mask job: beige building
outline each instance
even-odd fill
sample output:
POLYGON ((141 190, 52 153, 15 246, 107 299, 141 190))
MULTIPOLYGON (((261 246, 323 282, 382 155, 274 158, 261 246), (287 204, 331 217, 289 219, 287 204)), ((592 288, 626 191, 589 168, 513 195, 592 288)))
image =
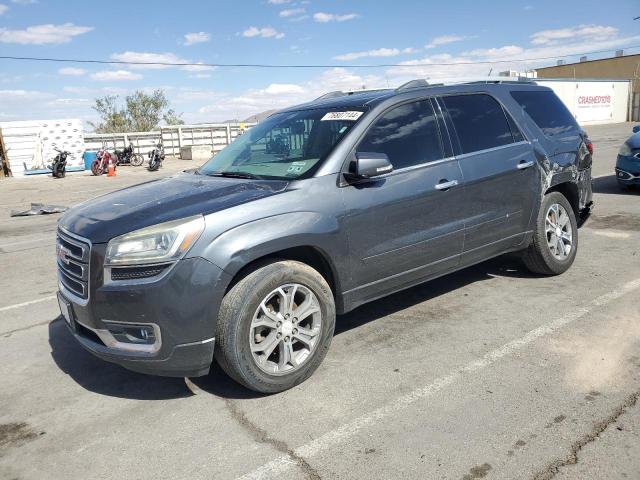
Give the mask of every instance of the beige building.
POLYGON ((588 60, 585 56, 579 63, 565 64, 536 69, 537 77, 542 78, 598 79, 623 79, 631 81, 630 105, 629 118, 634 121, 640 121, 640 54, 628 55, 619 55, 608 58, 593 60, 588 60))

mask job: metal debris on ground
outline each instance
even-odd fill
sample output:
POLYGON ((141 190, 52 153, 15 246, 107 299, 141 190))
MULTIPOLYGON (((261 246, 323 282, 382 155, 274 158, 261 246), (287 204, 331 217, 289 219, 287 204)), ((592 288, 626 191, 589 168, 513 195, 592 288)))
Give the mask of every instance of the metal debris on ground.
POLYGON ((16 211, 12 210, 10 214, 11 217, 24 216, 28 216, 50 214, 61 213, 69 209, 68 207, 52 205, 45 204, 39 203, 31 203, 31 209, 24 211, 16 211))

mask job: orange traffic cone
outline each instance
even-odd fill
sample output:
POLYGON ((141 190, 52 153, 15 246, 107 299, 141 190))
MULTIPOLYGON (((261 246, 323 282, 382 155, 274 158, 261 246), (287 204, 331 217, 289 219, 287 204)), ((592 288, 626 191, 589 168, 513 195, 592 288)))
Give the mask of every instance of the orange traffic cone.
POLYGON ((116 171, 114 163, 111 157, 109 158, 108 167, 108 171, 107 175, 108 177, 112 177, 116 176, 116 171))

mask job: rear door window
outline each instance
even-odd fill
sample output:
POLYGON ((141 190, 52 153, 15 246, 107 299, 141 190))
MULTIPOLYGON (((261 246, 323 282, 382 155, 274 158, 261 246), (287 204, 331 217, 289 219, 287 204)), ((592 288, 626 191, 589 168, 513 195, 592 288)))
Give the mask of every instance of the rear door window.
POLYGON ((569 133, 574 135, 579 128, 573 116, 559 98, 551 91, 512 91, 511 95, 520 105, 547 137, 551 137, 569 133))
POLYGON ((462 95, 446 96, 442 98, 457 134, 463 154, 502 146, 513 143, 514 139, 508 122, 501 105, 492 97, 486 94, 473 94, 469 95, 462 95))
POLYGON ((390 110, 381 116, 369 130, 358 147, 358 152, 367 152, 386 153, 395 170, 422 164, 443 158, 443 149, 434 111, 429 101, 424 100, 401 105, 390 110))

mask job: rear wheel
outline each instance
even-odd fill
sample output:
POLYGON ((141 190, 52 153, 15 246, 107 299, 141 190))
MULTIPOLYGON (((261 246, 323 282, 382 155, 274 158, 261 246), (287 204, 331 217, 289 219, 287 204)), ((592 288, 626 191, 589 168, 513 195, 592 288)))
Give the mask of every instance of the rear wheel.
POLYGON ((332 291, 324 278, 316 270, 302 263, 294 261, 278 261, 264 266, 250 273, 234 286, 223 299, 218 318, 215 354, 217 362, 230 377, 250 389, 264 393, 274 393, 288 389, 304 381, 318 368, 329 348, 335 327, 335 307, 332 291))
POLYGON ((530 245, 523 255, 524 263, 531 272, 547 275, 557 275, 566 271, 572 264, 576 255, 578 244, 578 232, 577 223, 573 209, 565 196, 558 192, 549 192, 543 199, 538 216, 533 239, 530 245))

